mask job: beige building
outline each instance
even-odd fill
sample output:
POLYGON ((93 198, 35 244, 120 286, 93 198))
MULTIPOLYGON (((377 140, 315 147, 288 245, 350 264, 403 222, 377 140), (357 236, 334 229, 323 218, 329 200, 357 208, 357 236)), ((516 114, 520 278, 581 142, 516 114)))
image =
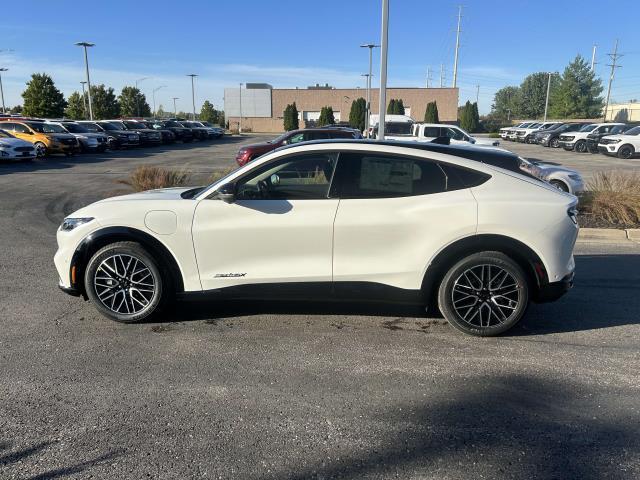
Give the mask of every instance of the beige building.
POLYGON ((640 102, 634 102, 629 103, 611 104, 608 106, 605 117, 605 120, 609 122, 640 122, 640 102))
MULTIPOLYGON (((237 129, 240 118, 240 111, 242 116, 242 128, 257 132, 283 132, 283 113, 286 106, 295 102, 299 113, 300 129, 310 124, 319 118, 321 108, 327 106, 332 107, 336 121, 347 122, 352 102, 360 97, 366 98, 366 88, 341 89, 324 86, 317 86, 304 89, 274 89, 265 84, 248 84, 248 88, 225 88, 225 113, 231 129, 237 129)), ((438 106, 439 118, 441 122, 453 122, 457 120, 458 88, 387 88, 387 103, 392 99, 402 99, 405 109, 405 113, 417 121, 423 120, 427 104, 435 100, 438 106)), ((379 89, 372 89, 371 109, 373 114, 378 114, 379 89)))

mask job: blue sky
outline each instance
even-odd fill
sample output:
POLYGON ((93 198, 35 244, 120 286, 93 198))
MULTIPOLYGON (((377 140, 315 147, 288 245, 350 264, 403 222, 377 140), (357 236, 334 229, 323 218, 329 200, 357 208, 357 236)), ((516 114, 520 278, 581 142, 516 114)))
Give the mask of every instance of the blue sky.
MULTIPOLYGON (((368 55, 358 44, 380 41, 380 0, 268 1, 263 0, 166 2, 158 0, 88 2, 86 9, 71 1, 44 2, 23 0, 13 13, 0 19, 0 67, 10 68, 3 76, 7 106, 21 103, 20 93, 32 72, 48 72, 66 96, 76 90, 84 76, 82 51, 72 44, 83 39, 97 44, 90 52, 92 83, 104 83, 118 90, 142 77, 151 77, 139 84, 151 104, 152 89, 164 85, 156 94, 156 103, 170 110, 173 97, 179 97, 177 109, 190 110, 190 80, 184 74, 197 73, 196 88, 197 109, 206 98, 221 107, 224 87, 235 86, 240 82, 269 82, 275 87, 305 87, 319 82, 341 87, 365 86, 361 74, 368 70, 368 55)), ((617 37, 623 68, 617 70, 611 99, 622 101, 640 97, 640 0, 619 0, 612 11, 603 0, 562 1, 470 0, 464 1, 459 70, 460 101, 475 100, 476 85, 480 85, 480 112, 489 111, 495 90, 507 84, 518 84, 528 72, 561 70, 579 53, 590 60, 593 43, 598 44, 597 71, 606 85, 608 56, 617 37)), ((425 86, 428 68, 432 69, 432 85, 439 86, 440 63, 446 67, 446 87, 451 85, 454 51, 457 2, 446 0, 390 0, 389 61, 389 86, 425 86)), ((374 62, 374 85, 378 84, 379 52, 374 62)))

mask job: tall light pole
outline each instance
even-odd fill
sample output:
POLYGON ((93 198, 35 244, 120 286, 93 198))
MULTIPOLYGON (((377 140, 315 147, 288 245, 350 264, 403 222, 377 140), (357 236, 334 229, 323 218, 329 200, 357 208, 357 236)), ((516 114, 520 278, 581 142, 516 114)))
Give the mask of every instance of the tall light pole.
POLYGON ((88 60, 87 49, 89 47, 93 47, 95 44, 88 42, 78 42, 74 45, 84 47, 84 52, 86 75, 87 88, 88 96, 89 116, 91 121, 93 120, 93 115, 91 93, 91 85, 90 80, 88 60))
POLYGON ((592 72, 595 70, 595 66, 596 62, 595 61, 597 46, 595 43, 593 46, 591 64, 591 70, 592 72))
POLYGON ((452 88, 456 88, 457 84, 458 58, 459 54, 459 40, 461 29, 460 30, 461 25, 462 11, 462 5, 459 6, 458 16, 455 51, 454 61, 453 80, 452 88))
MULTIPOLYGON (((136 98, 136 102, 137 116, 140 117, 140 112, 139 97, 137 94, 136 98)), ((142 78, 135 80, 135 87, 137 91, 138 89, 138 83, 150 78, 151 77, 142 77, 142 78)), ((139 93, 139 92, 140 91, 136 92, 139 93)))
POLYGON ((8 69, 3 67, 4 68, 0 68, 0 94, 2 101, 2 112, 5 113, 6 113, 6 111, 4 97, 2 82, 2 72, 4 72, 8 71, 8 69))
POLYGON ((545 108, 544 113, 544 117, 543 121, 546 122, 547 118, 549 100, 550 92, 551 77, 553 74, 552 72, 548 72, 548 81, 546 95, 545 108))
POLYGON ((367 78, 367 91, 365 121, 365 130, 367 133, 367 138, 369 135, 370 120, 371 108, 371 89, 372 67, 372 52, 374 48, 379 48, 380 46, 372 43, 359 45, 362 48, 369 48, 369 70, 367 78))
POLYGON ((192 100, 193 116, 193 120, 194 122, 196 118, 195 99, 194 80, 194 78, 198 76, 197 74, 188 74, 187 76, 191 77, 192 95, 192 100))
POLYGON ((177 117, 177 111, 176 104, 176 100, 180 98, 178 97, 173 97, 172 100, 173 98, 174 112, 174 116, 177 117))
POLYGON ((153 114, 155 118, 156 112, 155 93, 155 92, 163 88, 167 87, 165 84, 154 89, 153 90, 152 94, 153 100, 153 114))
POLYGON ((238 133, 241 134, 242 132, 242 87, 243 83, 239 83, 239 116, 238 133))
POLYGON ((85 87, 86 81, 81 81, 83 98, 84 114, 85 119, 87 116, 88 111, 87 108, 87 103, 85 87))
POLYGON ((388 49, 388 30, 389 0, 382 0, 382 13, 381 36, 381 50, 379 100, 379 119, 378 140, 383 142, 385 135, 386 94, 387 71, 388 49))

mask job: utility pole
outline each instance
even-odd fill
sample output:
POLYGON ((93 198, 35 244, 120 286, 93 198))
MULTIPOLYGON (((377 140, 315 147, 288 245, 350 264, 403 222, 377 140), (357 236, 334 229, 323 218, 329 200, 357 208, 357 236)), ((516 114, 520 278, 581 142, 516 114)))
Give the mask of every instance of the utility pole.
POLYGON ((454 59, 453 82, 452 86, 456 89, 457 83, 458 58, 459 56, 459 44, 461 28, 462 9, 462 5, 459 5, 458 17, 456 39, 455 54, 454 59))
POLYGON ((362 48, 369 48, 369 71, 367 77, 367 95, 366 102, 365 125, 365 130, 367 133, 367 138, 369 135, 370 120, 371 108, 371 96, 372 62, 372 54, 373 48, 379 48, 380 46, 373 43, 365 44, 359 46, 362 48))
POLYGON ((426 88, 430 88, 431 86, 431 79, 432 81, 431 74, 431 66, 428 66, 427 70, 426 87, 426 88))
POLYGON ((603 121, 606 121, 607 112, 609 104, 612 85, 614 79, 615 73, 615 69, 622 67, 619 65, 617 65, 617 61, 622 55, 617 53, 618 45, 618 39, 616 39, 613 53, 608 54, 612 61, 612 63, 606 65, 611 67, 610 77, 608 84, 606 100, 603 117, 603 121))
POLYGON ((381 51, 380 74, 379 101, 379 116, 378 141, 384 141, 385 135, 386 96, 387 71, 388 49, 388 32, 389 0, 382 0, 382 11, 381 34, 381 51))
POLYGON ((3 67, 4 68, 0 68, 0 94, 2 102, 2 114, 6 113, 6 109, 5 105, 3 89, 2 82, 2 76, 1 78, 2 72, 8 71, 8 69, 3 67))
POLYGON ((239 115, 238 134, 240 135, 242 132, 242 87, 243 83, 239 83, 239 115))
POLYGON ((547 117, 549 100, 550 88, 552 72, 548 72, 548 81, 546 93, 546 99, 545 104, 544 117, 543 121, 545 122, 547 121, 547 117))
POLYGON ((476 104, 477 104, 479 100, 479 96, 480 86, 478 83, 476 86, 476 104))
POLYGON ((597 46, 598 45, 594 44, 593 47, 591 63, 591 71, 594 72, 596 62, 595 62, 597 46))
POLYGON ((196 118, 195 101, 194 78, 198 76, 197 74, 187 74, 189 75, 186 75, 191 77, 192 95, 192 100, 193 116, 193 120, 194 122, 196 118))
POLYGON ((86 81, 81 81, 83 97, 84 114, 85 120, 87 116, 87 104, 85 88, 86 81))
POLYGON ((177 117, 177 111, 176 104, 176 100, 180 98, 178 97, 173 97, 174 113, 174 117, 177 117))
POLYGON ((87 49, 89 47, 93 47, 95 44, 88 42, 78 42, 74 45, 78 46, 82 46, 84 49, 85 67, 86 71, 87 91, 88 96, 89 116, 91 121, 93 121, 93 115, 91 93, 91 87, 89 71, 87 49))
POLYGON ((444 84, 444 65, 445 64, 441 63, 440 68, 440 83, 439 87, 442 88, 443 88, 444 84))

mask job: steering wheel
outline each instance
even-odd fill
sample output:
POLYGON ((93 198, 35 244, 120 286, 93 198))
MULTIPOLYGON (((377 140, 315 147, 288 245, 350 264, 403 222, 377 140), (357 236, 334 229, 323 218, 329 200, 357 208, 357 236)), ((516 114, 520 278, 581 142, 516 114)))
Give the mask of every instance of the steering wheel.
POLYGON ((266 180, 262 180, 257 183, 257 185, 260 195, 260 197, 264 199, 269 197, 269 188, 268 184, 266 180))

